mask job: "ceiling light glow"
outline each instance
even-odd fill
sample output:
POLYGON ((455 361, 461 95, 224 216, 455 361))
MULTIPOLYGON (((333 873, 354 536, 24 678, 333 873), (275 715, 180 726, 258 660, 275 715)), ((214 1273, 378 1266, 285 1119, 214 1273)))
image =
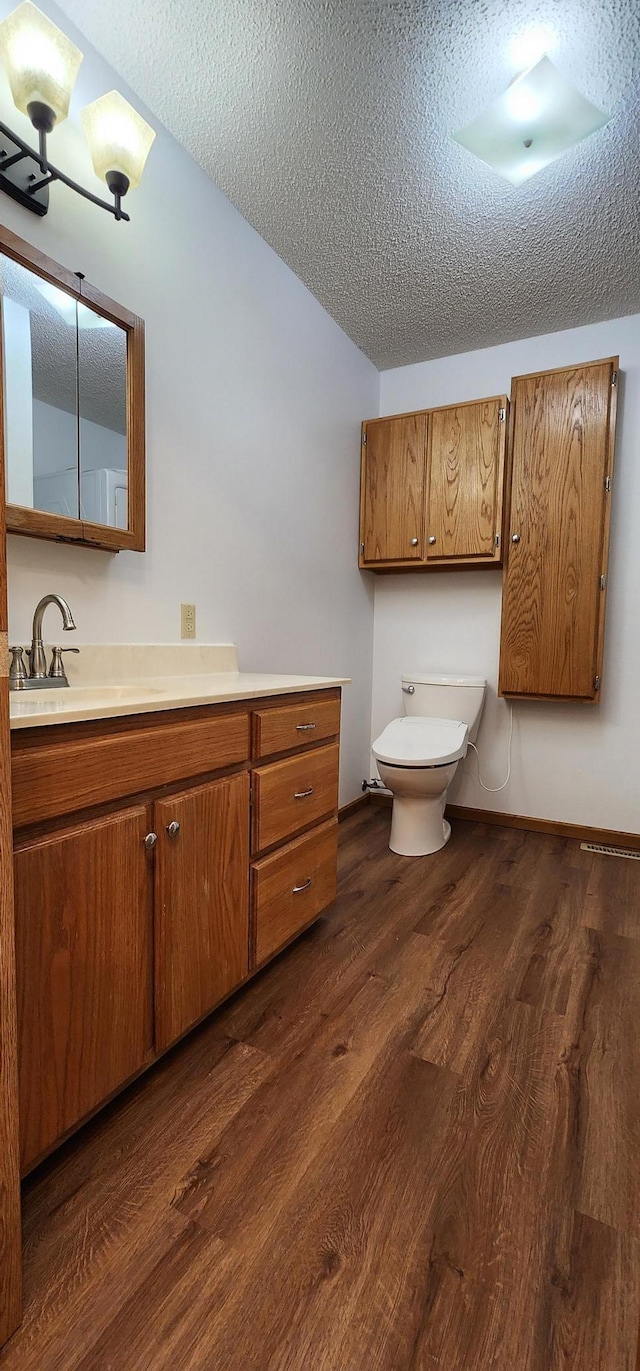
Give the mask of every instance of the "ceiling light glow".
POLYGON ((538 63, 542 57, 555 51, 557 46, 557 36, 554 30, 549 26, 541 26, 536 28, 526 30, 513 38, 509 46, 508 53, 509 59, 518 70, 526 69, 538 63))
POLYGON ((472 122, 452 135, 456 141, 515 185, 520 185, 608 122, 611 117, 581 95, 546 56, 517 78, 506 91, 472 122))

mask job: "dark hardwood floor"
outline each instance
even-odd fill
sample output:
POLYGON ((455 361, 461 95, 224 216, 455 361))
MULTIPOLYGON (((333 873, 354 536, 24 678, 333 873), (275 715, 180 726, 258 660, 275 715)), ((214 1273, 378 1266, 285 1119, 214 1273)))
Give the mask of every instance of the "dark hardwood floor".
POLYGON ((249 986, 82 1131, 26 1182, 24 1211, 26 1304, 24 1324, 0 1358, 1 1371, 421 1371, 635 1371, 640 1313, 640 863, 583 853, 576 841, 456 821, 451 844, 433 858, 403 859, 387 850, 389 812, 370 808, 342 825, 340 896, 331 912, 249 986))

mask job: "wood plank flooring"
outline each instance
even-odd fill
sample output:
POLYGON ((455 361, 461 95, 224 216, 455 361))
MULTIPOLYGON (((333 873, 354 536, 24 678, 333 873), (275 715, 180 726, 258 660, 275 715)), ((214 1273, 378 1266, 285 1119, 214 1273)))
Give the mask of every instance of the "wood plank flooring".
POLYGON ((339 897, 329 914, 204 1025, 45 1163, 25 1184, 25 1322, 0 1356, 0 1371, 316 1371, 637 1371, 640 1290, 640 863, 585 853, 574 840, 456 821, 451 843, 432 859, 404 859, 387 850, 389 812, 372 808, 353 815, 341 828, 339 897))

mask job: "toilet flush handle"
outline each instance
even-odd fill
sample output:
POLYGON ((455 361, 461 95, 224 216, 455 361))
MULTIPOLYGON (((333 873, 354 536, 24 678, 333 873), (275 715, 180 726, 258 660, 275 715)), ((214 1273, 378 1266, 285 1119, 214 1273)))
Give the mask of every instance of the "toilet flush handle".
POLYGON ((407 694, 411 695, 415 693, 415 686, 411 684, 407 686, 402 686, 402 691, 407 694))

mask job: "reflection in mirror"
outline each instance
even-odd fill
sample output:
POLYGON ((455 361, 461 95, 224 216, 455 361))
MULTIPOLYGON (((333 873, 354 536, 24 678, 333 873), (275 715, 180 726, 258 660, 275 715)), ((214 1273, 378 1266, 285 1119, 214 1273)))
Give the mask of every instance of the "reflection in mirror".
POLYGON ((76 337, 76 301, 73 296, 3 255, 0 259, 0 285, 2 294, 5 446, 7 501, 18 506, 79 518, 76 337))
POLYGON ((84 520, 121 529, 128 528, 126 407, 127 385, 127 332, 80 301, 78 305, 78 392, 81 512, 84 520))

